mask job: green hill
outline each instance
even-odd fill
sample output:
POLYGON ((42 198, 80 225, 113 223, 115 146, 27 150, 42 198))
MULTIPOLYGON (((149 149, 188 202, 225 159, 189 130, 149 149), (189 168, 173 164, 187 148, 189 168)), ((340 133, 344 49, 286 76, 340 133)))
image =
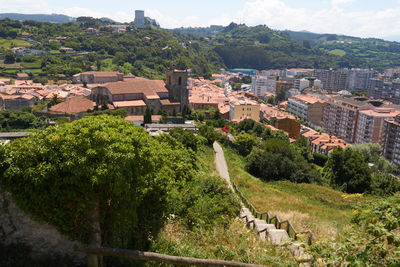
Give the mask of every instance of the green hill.
POLYGON ((400 66, 400 43, 374 38, 363 38, 332 34, 318 34, 307 32, 283 31, 288 35, 299 42, 308 41, 314 46, 322 49, 328 52, 341 56, 346 55, 352 62, 356 60, 361 61, 359 67, 364 68, 373 68, 381 71, 387 68, 400 66))
POLYGON ((317 239, 333 238, 338 237, 349 225, 354 206, 357 203, 367 202, 372 197, 363 197, 355 195, 344 194, 327 187, 320 186, 312 184, 298 184, 287 181, 264 182, 245 171, 245 163, 244 158, 235 153, 231 148, 224 148, 225 154, 231 179, 235 182, 244 195, 259 212, 270 212, 273 216, 277 215, 283 220, 289 219, 297 231, 311 230, 315 235, 317 239))

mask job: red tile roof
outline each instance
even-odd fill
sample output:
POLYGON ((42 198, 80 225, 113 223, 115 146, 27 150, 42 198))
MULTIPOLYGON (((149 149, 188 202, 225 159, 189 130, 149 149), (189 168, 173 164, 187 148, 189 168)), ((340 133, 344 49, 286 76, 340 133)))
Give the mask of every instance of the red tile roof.
POLYGON ((95 104, 94 102, 86 98, 82 97, 73 97, 64 102, 58 104, 50 108, 50 111, 62 113, 67 113, 71 114, 85 112, 88 110, 92 110, 94 108, 95 104))

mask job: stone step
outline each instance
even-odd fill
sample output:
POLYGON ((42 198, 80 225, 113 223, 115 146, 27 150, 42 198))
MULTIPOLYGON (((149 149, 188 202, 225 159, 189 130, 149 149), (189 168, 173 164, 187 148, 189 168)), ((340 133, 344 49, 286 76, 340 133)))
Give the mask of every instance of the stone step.
POLYGON ((274 230, 276 229, 275 225, 271 224, 268 224, 266 221, 258 219, 255 219, 255 223, 257 231, 260 231, 266 229, 270 230, 274 230))
POLYGON ((273 244, 279 245, 283 244, 290 239, 286 231, 281 229, 276 229, 274 230, 270 230, 268 231, 267 240, 271 242, 273 244))

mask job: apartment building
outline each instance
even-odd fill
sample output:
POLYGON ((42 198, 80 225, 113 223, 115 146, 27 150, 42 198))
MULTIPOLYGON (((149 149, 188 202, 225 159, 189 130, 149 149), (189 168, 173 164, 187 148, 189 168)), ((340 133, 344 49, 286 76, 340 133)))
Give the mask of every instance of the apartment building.
POLYGON ((344 149, 352 145, 345 142, 345 141, 341 139, 331 135, 324 133, 320 133, 313 130, 306 130, 302 132, 301 131, 301 135, 305 137, 307 139, 310 149, 311 153, 317 153, 321 154, 328 155, 336 148, 339 147, 343 149, 344 149))
POLYGON ((358 119, 356 135, 355 136, 355 143, 377 143, 382 144, 384 138, 385 130, 384 124, 385 120, 393 120, 396 116, 400 114, 400 111, 394 108, 386 107, 388 108, 377 108, 365 110, 360 110, 358 119))
POLYGON ((370 80, 368 93, 369 97, 376 99, 385 99, 389 100, 393 103, 396 104, 400 104, 400 79, 384 79, 374 78, 370 80))
POLYGON ((327 102, 327 105, 324 111, 323 122, 323 127, 326 132, 332 135, 334 135, 345 140, 347 142, 354 143, 356 135, 359 112, 361 108, 365 110, 383 106, 383 102, 377 101, 371 101, 366 98, 359 97, 339 96, 330 98, 327 102))
POLYGON ((400 168, 400 115, 399 115, 393 120, 385 120, 384 125, 385 123, 385 137, 384 137, 382 146, 383 148, 383 156, 387 159, 392 162, 400 168))
POLYGON ((259 97, 264 97, 265 93, 270 92, 268 93, 272 93, 275 92, 276 78, 275 76, 256 76, 252 77, 252 84, 251 91, 256 95, 259 97))
POLYGON ((316 126, 321 126, 325 108, 327 104, 324 100, 308 95, 297 95, 288 99, 287 112, 288 112, 300 118, 301 120, 306 121, 316 126))
POLYGON ((251 119, 257 122, 260 120, 260 104, 256 101, 243 97, 239 97, 235 98, 231 98, 230 100, 230 104, 229 119, 233 121, 240 121, 246 119, 251 119))
POLYGON ((289 90, 294 88, 294 83, 293 81, 289 81, 279 80, 280 81, 276 81, 275 88, 275 94, 278 96, 280 92, 285 92, 285 96, 289 90))
POLYGON ((370 79, 377 77, 378 73, 375 71, 367 69, 351 69, 349 72, 348 82, 347 86, 347 90, 367 91, 369 89, 369 85, 370 79))
POLYGON ((331 91, 336 91, 336 92, 344 90, 348 89, 347 88, 347 87, 349 76, 349 71, 345 69, 334 70, 330 69, 332 70, 314 70, 313 75, 315 77, 321 81, 323 89, 331 91))
POLYGON ((288 134, 290 138, 297 138, 300 132, 300 124, 294 116, 280 110, 270 105, 261 104, 260 113, 261 121, 265 122, 280 130, 284 131, 288 134))

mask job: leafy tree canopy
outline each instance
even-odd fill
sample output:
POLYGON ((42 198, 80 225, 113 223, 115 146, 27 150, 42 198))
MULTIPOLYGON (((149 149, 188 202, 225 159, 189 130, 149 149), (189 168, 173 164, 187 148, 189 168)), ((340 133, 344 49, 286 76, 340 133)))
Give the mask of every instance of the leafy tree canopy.
POLYGON ((147 249, 150 237, 156 235, 168 215, 169 205, 169 193, 173 187, 178 187, 191 179, 196 168, 194 154, 186 149, 179 143, 159 141, 151 137, 143 128, 135 127, 121 118, 105 115, 93 116, 40 131, 25 138, 14 141, 9 145, 0 147, 0 182, 3 188, 11 192, 18 205, 25 211, 37 218, 56 226, 58 230, 73 239, 88 243, 97 235, 93 231, 98 224, 101 232, 101 245, 116 247, 147 249))

